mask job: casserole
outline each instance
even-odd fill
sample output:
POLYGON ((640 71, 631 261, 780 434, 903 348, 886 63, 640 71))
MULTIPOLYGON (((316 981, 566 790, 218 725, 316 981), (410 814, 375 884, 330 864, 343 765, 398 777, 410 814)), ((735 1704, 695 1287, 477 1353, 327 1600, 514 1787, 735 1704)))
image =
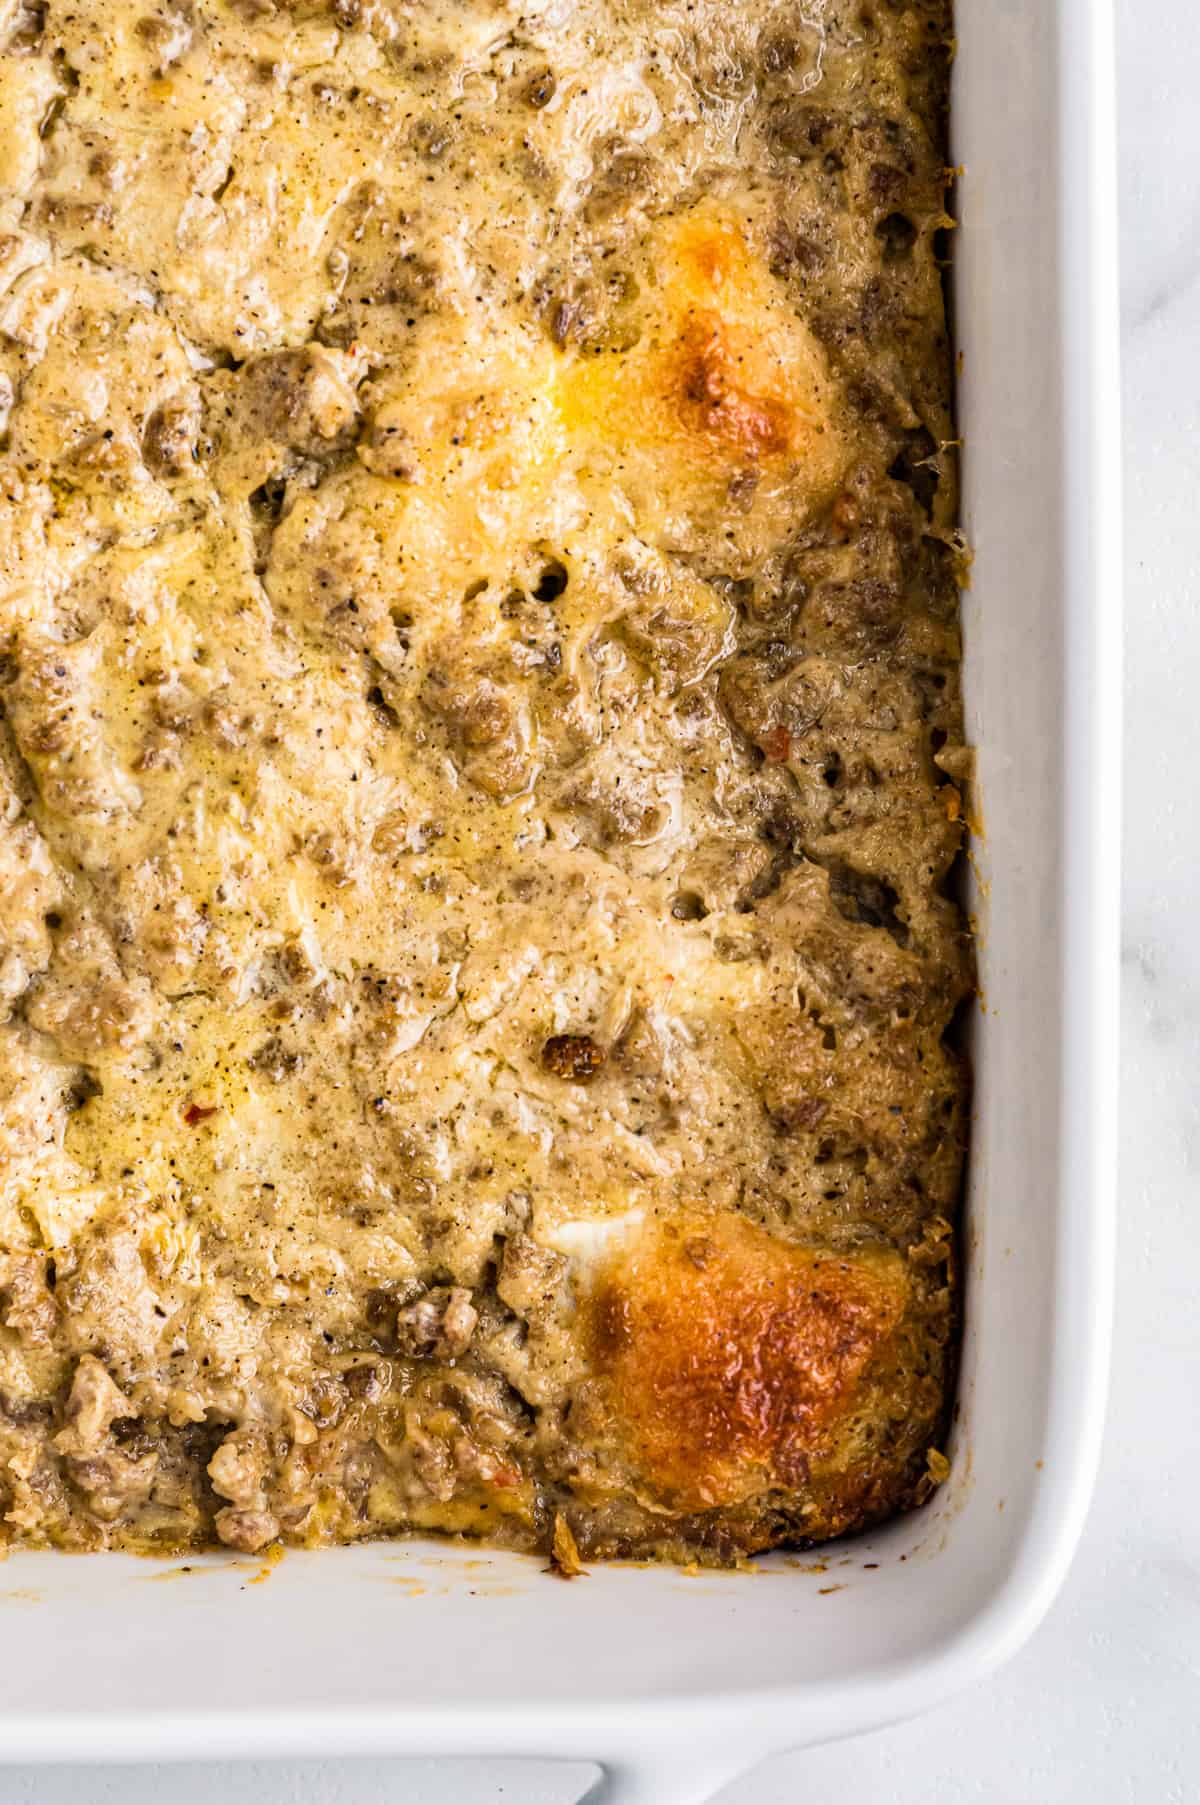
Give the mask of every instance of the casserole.
POLYGON ((380 8, 323 0, 247 19, 224 0, 146 26, 98 0, 0 53, 0 107, 78 66, 81 85, 22 140, 32 176, 5 206, 41 226, 0 259, 43 258, 7 288, 0 316, 0 390, 14 395, 0 483, 13 497, 0 599, 0 898, 5 902, 0 1037, 0 1537, 28 1546, 160 1554, 222 1545, 246 1553, 450 1530, 529 1554, 715 1562, 834 1538, 914 1506, 944 1474, 968 1073, 947 1037, 972 987, 962 908, 943 892, 963 844, 960 580, 944 290, 950 0, 788 31, 778 0, 586 1, 521 29, 519 4, 380 8), (198 91, 232 139, 219 203, 194 131, 182 169, 159 157, 198 91), (260 253, 284 195, 326 205, 322 235, 274 267, 260 253), (211 279, 214 232, 272 298, 230 321, 227 283, 211 279), (285 332, 276 313, 308 274, 316 292, 285 332), (636 145, 624 134, 626 81, 646 106, 636 145), (259 135, 287 182, 255 185, 259 135), (710 82, 739 97, 733 117, 712 113, 710 82), (248 123, 220 99, 251 82, 248 123))
POLYGON ((520 22, 523 6, 314 1, 255 14, 220 0, 146 21, 97 0, 4 39, 0 107, 24 105, 23 180, 4 210, 45 229, 0 243, 5 270, 32 256, 0 306, 0 392, 13 393, 0 485, 13 499, 0 556, 0 905, 0 1526, 2 1539, 63 1550, 304 1549, 404 1532, 462 1532, 543 1558, 728 1560, 879 1524, 938 1484, 955 1336, 954 1233, 965 1139, 965 1060, 945 1039, 972 987, 962 908, 943 892, 964 840, 960 590, 944 264, 951 4, 930 0, 873 15, 831 8, 802 32, 779 0, 595 0, 520 22), (273 268, 261 246, 309 203, 326 224, 273 268), (210 272, 220 239, 263 305, 228 314, 230 285, 210 272), (224 176, 203 155, 213 131, 231 132, 224 176), (40 138, 30 90, 52 95, 40 138))
POLYGON ((968 1208, 967 1331, 951 1480, 928 1511, 826 1555, 819 1572, 778 1557, 756 1574, 703 1576, 608 1569, 565 1587, 513 1557, 379 1546, 288 1558, 263 1586, 249 1586, 256 1565, 207 1559, 167 1585, 145 1564, 10 1558, 1 1586, 17 1619, 1 1723, 10 1760, 158 1758, 207 1754, 515 1753, 611 1759, 606 1797, 669 1802, 705 1799, 734 1772, 776 1748, 848 1733, 911 1712, 986 1671, 1021 1642, 1051 1600, 1081 1524, 1098 1445, 1110 1284, 1116 889, 1116 383, 1109 24, 1103 4, 1007 2, 960 15, 954 126, 961 181, 956 311, 963 365, 964 523, 977 555, 965 610, 969 727, 978 750, 986 834, 977 849, 985 1011, 976 1023, 977 1116, 968 1208))

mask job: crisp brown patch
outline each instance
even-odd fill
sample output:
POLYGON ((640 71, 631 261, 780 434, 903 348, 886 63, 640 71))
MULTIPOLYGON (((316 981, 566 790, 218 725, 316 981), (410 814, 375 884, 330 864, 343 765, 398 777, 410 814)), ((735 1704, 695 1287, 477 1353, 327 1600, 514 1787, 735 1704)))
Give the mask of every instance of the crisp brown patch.
POLYGON ((680 417, 690 430, 754 458, 774 456, 787 450, 791 442, 793 421, 788 406, 773 397, 755 394, 739 380, 743 359, 739 355, 730 333, 717 315, 704 313, 689 320, 672 354, 677 362, 677 392, 680 417))
POLYGON ((907 1278, 899 1256, 881 1250, 842 1256, 788 1244, 738 1217, 699 1217, 651 1229, 605 1273, 591 1301, 591 1333, 596 1367, 606 1378, 616 1417, 643 1474, 679 1509, 735 1504, 772 1485, 795 1488, 807 1480, 810 1462, 840 1418, 852 1412, 863 1373, 899 1323, 906 1302, 907 1278), (698 1238, 703 1240, 704 1260, 693 1257, 698 1238))
POLYGON ((766 265, 739 224, 707 208, 657 230, 651 246, 656 279, 647 283, 641 305, 641 332, 636 344, 619 354, 568 358, 559 373, 556 395, 561 418, 570 434, 620 441, 626 482, 639 478, 638 451, 671 460, 644 472, 658 484, 669 466, 672 501, 684 509, 749 511, 762 505, 758 479, 772 475, 790 483, 788 520, 794 527, 796 507, 844 481, 846 449, 836 422, 838 396, 821 347, 784 301, 766 265))

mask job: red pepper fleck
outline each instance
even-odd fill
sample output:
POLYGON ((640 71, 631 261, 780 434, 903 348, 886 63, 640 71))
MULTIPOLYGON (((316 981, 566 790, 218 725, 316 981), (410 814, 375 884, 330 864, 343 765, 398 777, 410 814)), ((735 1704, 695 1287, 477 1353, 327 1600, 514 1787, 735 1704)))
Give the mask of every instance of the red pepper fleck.
POLYGON ((768 761, 774 763, 785 763, 791 754, 791 736, 789 730, 779 725, 770 731, 762 743, 764 752, 768 761))
POLYGON ((193 1126, 217 1113, 217 1106, 206 1106, 191 1102, 184 1108, 183 1119, 188 1126, 193 1126))

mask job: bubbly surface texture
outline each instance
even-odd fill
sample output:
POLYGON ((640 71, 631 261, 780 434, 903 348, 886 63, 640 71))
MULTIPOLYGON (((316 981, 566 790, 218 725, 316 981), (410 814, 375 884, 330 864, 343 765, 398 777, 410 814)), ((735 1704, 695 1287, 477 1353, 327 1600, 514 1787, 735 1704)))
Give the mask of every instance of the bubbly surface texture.
POLYGON ((715 1561, 835 1536, 921 1502, 940 1472, 956 1330, 953 1231, 965 1137, 965 1073, 951 1028, 972 981, 969 939, 952 891, 964 817, 950 353, 943 300, 949 0, 0 0, 0 1538, 75 1549, 299 1546, 434 1529, 577 1560, 632 1555, 715 1561))

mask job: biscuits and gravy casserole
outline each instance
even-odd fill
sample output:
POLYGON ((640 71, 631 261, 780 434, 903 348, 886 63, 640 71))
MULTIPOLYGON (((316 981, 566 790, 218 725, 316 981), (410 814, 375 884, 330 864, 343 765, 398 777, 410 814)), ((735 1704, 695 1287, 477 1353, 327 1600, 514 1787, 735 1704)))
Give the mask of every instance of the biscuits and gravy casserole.
POLYGON ((965 1137, 965 1073, 951 1027, 972 982, 969 942, 952 883, 964 816, 950 355, 943 297, 949 0, 0 0, 0 1536, 68 1549, 258 1548, 444 1530, 577 1561, 614 1554, 708 1561, 836 1536, 919 1502, 940 1477, 957 1314, 952 1240, 965 1137))

